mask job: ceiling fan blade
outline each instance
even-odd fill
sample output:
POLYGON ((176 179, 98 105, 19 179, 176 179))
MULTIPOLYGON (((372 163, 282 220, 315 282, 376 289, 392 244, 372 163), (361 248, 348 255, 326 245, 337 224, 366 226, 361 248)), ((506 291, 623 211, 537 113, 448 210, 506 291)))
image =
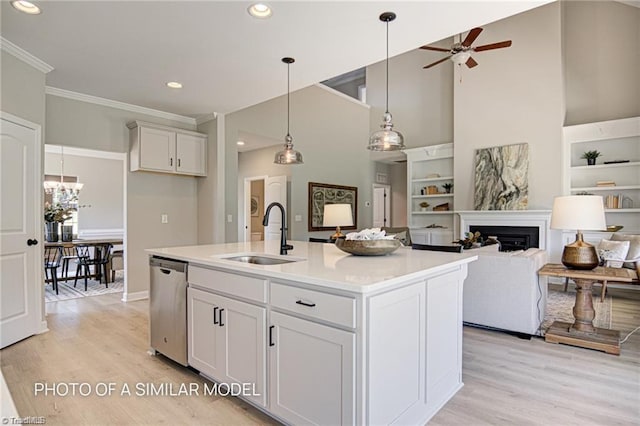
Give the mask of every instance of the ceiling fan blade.
POLYGON ((482 28, 472 28, 465 39, 461 44, 465 47, 469 47, 475 40, 483 30, 482 28))
POLYGON ((446 52, 450 52, 450 49, 448 49, 437 47, 428 46, 424 45, 426 46, 421 46, 420 49, 436 51, 446 52))
POLYGON ((472 68, 478 65, 478 64, 472 57, 468 57, 470 58, 466 61, 466 64, 468 68, 472 68))
POLYGON ((424 66, 423 69, 431 68, 432 67, 445 61, 451 57, 452 56, 448 56, 431 64, 424 66))
POLYGON ((482 51, 494 49, 510 47, 512 44, 512 40, 508 40, 506 41, 480 46, 478 46, 472 49, 477 52, 482 51))

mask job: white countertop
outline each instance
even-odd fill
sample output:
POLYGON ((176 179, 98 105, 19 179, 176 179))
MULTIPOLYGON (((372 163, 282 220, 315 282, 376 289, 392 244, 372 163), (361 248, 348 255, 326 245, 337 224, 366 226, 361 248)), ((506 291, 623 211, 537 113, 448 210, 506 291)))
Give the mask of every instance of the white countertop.
POLYGON ((295 247, 285 256, 279 256, 279 241, 248 242, 147 249, 148 254, 185 261, 195 264, 275 278, 297 281, 324 287, 359 293, 366 293, 388 289, 404 283, 409 279, 424 277, 435 274, 450 268, 468 263, 477 259, 477 255, 469 252, 453 253, 413 250, 409 247, 402 247, 387 256, 354 256, 340 250, 332 244, 287 241, 295 247), (280 257, 298 261, 279 265, 261 265, 244 263, 223 259, 235 255, 248 255, 247 254, 280 257))

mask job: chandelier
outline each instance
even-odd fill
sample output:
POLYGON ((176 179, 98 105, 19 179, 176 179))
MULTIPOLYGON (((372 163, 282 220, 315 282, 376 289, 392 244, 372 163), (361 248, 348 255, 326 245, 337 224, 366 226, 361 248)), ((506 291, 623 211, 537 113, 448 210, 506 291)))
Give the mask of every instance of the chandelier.
POLYGON ((78 182, 74 182, 64 183, 64 147, 61 145, 60 156, 60 161, 61 165, 60 170, 60 181, 53 181, 49 180, 42 183, 46 194, 53 196, 54 203, 60 203, 63 207, 67 208, 77 203, 79 193, 84 185, 78 182))

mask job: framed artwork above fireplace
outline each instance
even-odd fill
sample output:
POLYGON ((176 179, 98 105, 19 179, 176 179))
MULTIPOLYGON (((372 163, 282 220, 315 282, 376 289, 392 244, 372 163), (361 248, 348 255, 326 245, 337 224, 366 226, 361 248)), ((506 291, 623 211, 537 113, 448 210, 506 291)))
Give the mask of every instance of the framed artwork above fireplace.
POLYGON ((528 169, 529 159, 527 143, 517 144, 478 149, 475 154, 475 177, 474 210, 526 210, 528 205, 528 169))

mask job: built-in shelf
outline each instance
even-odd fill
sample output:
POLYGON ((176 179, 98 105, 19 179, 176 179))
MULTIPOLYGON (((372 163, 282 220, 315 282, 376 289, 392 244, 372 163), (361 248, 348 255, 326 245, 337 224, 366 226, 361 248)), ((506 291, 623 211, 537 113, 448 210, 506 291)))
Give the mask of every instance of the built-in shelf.
POLYGON ((571 192, 586 191, 614 191, 631 190, 635 190, 640 189, 640 185, 626 185, 624 186, 611 186, 579 187, 571 188, 571 192))
POLYGON ((453 180, 453 176, 444 176, 446 177, 426 178, 422 178, 412 179, 412 182, 419 183, 424 183, 442 181, 453 180))
POLYGON ((454 204, 454 194, 455 186, 447 193, 444 185, 449 184, 454 185, 453 166, 453 143, 448 143, 404 150, 407 157, 407 224, 412 230, 412 241, 413 239, 413 230, 419 230, 420 237, 416 236, 418 241, 428 244, 433 244, 433 241, 445 241, 449 244, 454 234, 451 230, 446 232, 444 238, 439 231, 438 237, 434 236, 438 230, 445 229, 453 230, 455 223, 453 216, 454 204), (423 212, 419 204, 426 200, 431 205, 423 212), (433 210, 436 206, 448 207, 448 210, 433 210), (430 225, 437 225, 445 228, 424 228, 430 225))
POLYGON ((621 196, 616 201, 628 208, 605 208, 606 220, 608 224, 622 225, 621 233, 631 233, 640 228, 640 181, 640 117, 622 119, 564 127, 564 152, 564 193, 568 195, 580 192, 587 192, 602 196, 605 205, 615 205, 617 195, 621 196), (581 158, 584 153, 593 150, 600 152, 601 156, 597 158, 595 165, 586 165, 586 160, 581 158), (609 181, 614 182, 616 186, 596 186, 596 182, 609 181), (605 161, 619 161, 630 160, 629 162, 604 164, 605 161))
POLYGON ((442 198, 453 197, 454 194, 452 193, 446 193, 444 194, 432 194, 418 195, 414 195, 411 197, 415 199, 432 198, 442 198))

